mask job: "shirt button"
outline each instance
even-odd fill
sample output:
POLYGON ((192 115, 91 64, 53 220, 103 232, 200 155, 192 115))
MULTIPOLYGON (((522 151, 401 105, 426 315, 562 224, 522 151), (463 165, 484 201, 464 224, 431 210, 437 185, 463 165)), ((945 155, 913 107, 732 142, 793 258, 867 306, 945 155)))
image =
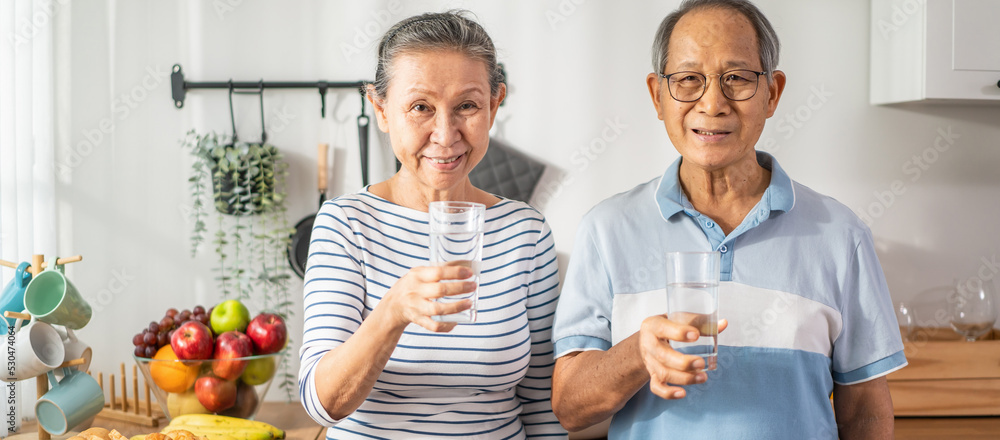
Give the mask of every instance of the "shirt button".
POLYGON ((758 211, 758 217, 762 220, 766 218, 768 214, 768 212, 762 209, 758 211))
POLYGON ((721 253, 725 253, 729 250, 728 249, 726 245, 722 245, 719 249, 721 253))
POLYGON ((705 220, 705 226, 709 228, 713 228, 715 224, 711 220, 707 220, 706 222, 705 220))

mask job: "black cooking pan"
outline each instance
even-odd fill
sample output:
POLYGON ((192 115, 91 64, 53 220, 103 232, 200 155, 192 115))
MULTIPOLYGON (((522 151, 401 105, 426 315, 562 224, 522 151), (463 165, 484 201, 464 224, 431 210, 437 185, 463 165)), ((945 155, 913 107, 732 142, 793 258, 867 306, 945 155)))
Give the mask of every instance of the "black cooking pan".
MULTIPOLYGON (((310 242, 311 232, 314 224, 315 213, 304 218, 297 223, 295 227, 295 232, 292 238, 287 251, 289 261, 291 266, 295 272, 300 278, 304 278, 310 242)), ((320 208, 326 199, 327 181, 327 160, 328 144, 322 143, 318 145, 317 170, 318 178, 319 206, 320 208)))

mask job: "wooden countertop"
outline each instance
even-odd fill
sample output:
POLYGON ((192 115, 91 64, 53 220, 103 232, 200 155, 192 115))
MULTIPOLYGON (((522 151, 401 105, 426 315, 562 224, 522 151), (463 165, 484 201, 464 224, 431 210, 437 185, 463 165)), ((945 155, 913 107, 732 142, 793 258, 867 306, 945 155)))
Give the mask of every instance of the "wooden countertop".
MULTIPOLYGON (((326 428, 315 423, 305 412, 301 405, 296 402, 289 403, 281 402, 264 402, 258 412, 257 420, 264 421, 284 430, 288 440, 324 440, 326 428)), ((97 417, 92 426, 98 426, 110 429, 116 429, 124 435, 130 437, 136 435, 160 431, 163 427, 157 428, 147 427, 131 423, 97 417)), ((28 440, 37 439, 37 429, 33 422, 22 426, 21 433, 7 438, 6 440, 28 440)), ((68 438, 70 434, 62 436, 53 436, 52 440, 59 440, 68 438)))
MULTIPOLYGON (((895 439, 900 440, 936 440, 958 438, 969 440, 995 440, 1000 437, 1000 417, 896 417, 895 422, 895 439)), ((305 412, 299 403, 265 402, 259 411, 258 419, 272 424, 286 431, 286 438, 290 440, 324 440, 326 428, 315 423, 305 412)), ((106 420, 98 418, 93 425, 116 429, 124 435, 129 436, 151 432, 155 429, 117 421, 106 420)), ((22 427, 23 434, 8 437, 9 440, 30 440, 36 438, 33 424, 22 427)), ((55 437, 52 440, 58 440, 69 436, 55 437)))

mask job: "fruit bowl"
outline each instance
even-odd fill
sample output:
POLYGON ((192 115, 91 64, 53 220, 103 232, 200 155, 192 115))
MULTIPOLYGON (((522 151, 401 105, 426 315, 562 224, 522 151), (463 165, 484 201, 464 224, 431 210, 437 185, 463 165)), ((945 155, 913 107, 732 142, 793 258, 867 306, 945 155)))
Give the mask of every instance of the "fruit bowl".
MULTIPOLYGON (((225 359, 194 360, 178 360, 171 350, 164 350, 165 354, 158 353, 155 358, 133 357, 160 407, 168 419, 184 414, 216 414, 253 420, 269 389, 273 379, 279 370, 283 352, 225 359)), ((169 349, 169 344, 163 348, 169 349)))

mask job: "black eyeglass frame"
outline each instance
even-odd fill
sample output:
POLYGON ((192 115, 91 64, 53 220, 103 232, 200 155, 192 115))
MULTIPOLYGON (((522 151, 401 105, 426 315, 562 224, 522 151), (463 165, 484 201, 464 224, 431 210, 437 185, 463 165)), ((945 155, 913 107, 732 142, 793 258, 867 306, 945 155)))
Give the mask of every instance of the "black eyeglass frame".
MULTIPOLYGON (((753 98, 759 89, 759 77, 762 75, 767 75, 768 71, 756 71, 749 69, 734 69, 715 75, 710 75, 719 79, 719 85, 724 97, 731 101, 738 102, 745 101, 753 98), (754 93, 748 97, 743 99, 734 99, 729 96, 722 84, 721 78, 726 75, 733 72, 750 72, 755 74, 757 82, 755 86, 754 93)), ((700 72, 692 71, 681 71, 668 74, 658 73, 658 76, 668 81, 668 93, 675 101, 688 103, 700 100, 704 95, 708 87, 708 81, 709 75, 700 72), (694 74, 699 75, 705 78, 701 94, 697 98, 690 100, 681 100, 674 96, 669 86, 669 78, 674 75, 683 73, 694 74)))

